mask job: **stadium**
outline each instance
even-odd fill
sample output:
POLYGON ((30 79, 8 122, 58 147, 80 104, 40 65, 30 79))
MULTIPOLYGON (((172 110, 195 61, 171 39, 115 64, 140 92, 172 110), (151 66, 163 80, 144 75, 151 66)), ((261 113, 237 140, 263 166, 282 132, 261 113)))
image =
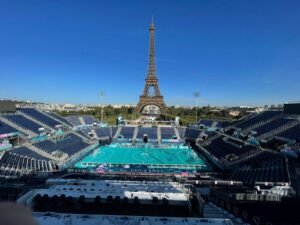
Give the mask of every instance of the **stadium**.
POLYGON ((135 110, 141 117, 136 121, 124 120, 122 116, 116 117, 116 125, 110 125, 90 115, 74 115, 63 117, 56 112, 21 106, 12 101, 0 101, 0 158, 1 200, 17 202, 31 209, 35 220, 40 224, 189 224, 263 225, 300 224, 298 209, 300 205, 300 103, 285 103, 282 109, 268 109, 258 112, 252 112, 241 118, 233 121, 210 120, 201 118, 187 126, 181 126, 178 120, 154 120, 167 111, 163 96, 160 92, 154 58, 154 34, 155 28, 153 20, 150 26, 149 66, 144 89, 135 110))

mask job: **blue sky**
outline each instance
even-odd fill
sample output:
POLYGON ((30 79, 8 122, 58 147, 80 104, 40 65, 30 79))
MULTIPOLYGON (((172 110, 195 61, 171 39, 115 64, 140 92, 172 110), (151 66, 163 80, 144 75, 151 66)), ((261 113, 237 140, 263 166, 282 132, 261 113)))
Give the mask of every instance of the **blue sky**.
POLYGON ((147 70, 149 34, 148 28, 153 14, 156 26, 156 64, 160 88, 168 105, 180 104, 185 105, 194 104, 193 92, 197 91, 201 92, 200 105, 260 105, 300 100, 300 0, 281 1, 271 0, 247 0, 159 1, 134 1, 68 0, 45 0, 27 1, 0 0, 0 98, 11 98, 58 103, 97 103, 101 101, 97 94, 101 90, 105 91, 104 103, 136 103, 142 91, 147 70))

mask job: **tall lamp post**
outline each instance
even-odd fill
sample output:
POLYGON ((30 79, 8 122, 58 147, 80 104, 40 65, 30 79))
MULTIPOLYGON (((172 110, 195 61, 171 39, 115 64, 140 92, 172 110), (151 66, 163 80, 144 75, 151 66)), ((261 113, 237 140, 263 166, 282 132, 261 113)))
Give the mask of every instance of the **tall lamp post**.
POLYGON ((196 124, 198 121, 198 117, 197 113, 198 107, 198 102, 200 94, 199 92, 195 92, 194 95, 196 102, 196 124))
POLYGON ((104 109, 103 104, 103 98, 105 95, 104 91, 100 91, 99 93, 101 104, 101 123, 103 123, 103 107, 104 109))

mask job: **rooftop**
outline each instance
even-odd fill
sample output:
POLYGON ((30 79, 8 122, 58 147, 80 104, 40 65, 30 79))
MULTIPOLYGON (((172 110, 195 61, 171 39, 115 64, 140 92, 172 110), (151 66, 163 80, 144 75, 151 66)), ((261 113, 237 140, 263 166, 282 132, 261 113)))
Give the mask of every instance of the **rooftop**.
POLYGON ((137 225, 149 225, 153 224, 160 225, 206 225, 232 225, 232 222, 228 219, 214 219, 192 218, 186 218, 152 217, 130 216, 101 215, 94 215, 72 214, 45 213, 35 213, 34 216, 37 221, 40 225, 53 225, 51 224, 60 225, 66 225, 64 224, 73 225, 81 225, 85 224, 94 225, 114 225, 118 224, 137 225))

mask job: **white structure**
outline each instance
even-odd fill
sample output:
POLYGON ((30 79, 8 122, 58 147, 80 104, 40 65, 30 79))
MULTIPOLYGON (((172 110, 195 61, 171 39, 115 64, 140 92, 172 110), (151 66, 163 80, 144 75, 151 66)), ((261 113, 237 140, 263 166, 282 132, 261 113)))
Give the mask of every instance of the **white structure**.
POLYGON ((53 179, 49 179, 46 184, 54 185, 46 189, 34 189, 27 193, 18 200, 18 202, 30 207, 32 206, 32 201, 35 196, 39 194, 42 196, 47 195, 51 197, 64 195, 68 197, 78 198, 83 195, 87 201, 93 201, 97 196, 101 196, 102 200, 110 196, 113 198, 119 197, 121 199, 128 198, 129 202, 133 201, 137 197, 142 204, 152 204, 153 198, 155 198, 159 201, 167 199, 170 205, 189 205, 189 199, 188 190, 184 188, 181 184, 174 182, 157 182, 129 181, 107 180, 95 180, 53 179))
POLYGON ((165 217, 154 217, 130 216, 126 216, 104 215, 94 215, 72 214, 44 213, 35 213, 34 216, 37 221, 39 225, 67 225, 65 224, 72 225, 114 225, 118 224, 135 225, 149 225, 153 224, 158 225, 190 225, 194 224, 201 225, 233 225, 230 219, 218 219, 196 218, 187 218, 165 217))

